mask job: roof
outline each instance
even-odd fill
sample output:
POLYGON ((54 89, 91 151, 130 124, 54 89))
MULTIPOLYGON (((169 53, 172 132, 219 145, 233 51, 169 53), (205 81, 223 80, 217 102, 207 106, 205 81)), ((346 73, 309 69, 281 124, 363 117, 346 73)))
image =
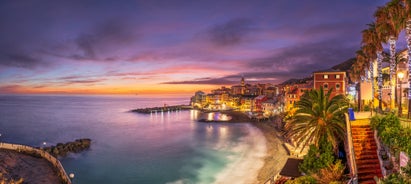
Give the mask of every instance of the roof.
POLYGON ((347 73, 345 71, 330 69, 325 69, 327 70, 323 70, 312 72, 315 73, 347 73))
POLYGON ((254 99, 257 100, 261 100, 265 98, 267 96, 263 95, 259 95, 261 96, 258 96, 254 99))
POLYGON ((290 158, 289 157, 286 163, 282 169, 280 173, 280 175, 288 177, 294 177, 294 178, 302 176, 302 175, 299 171, 299 167, 298 169, 299 164, 303 161, 302 159, 290 158))
POLYGON ((271 99, 269 100, 268 100, 264 102, 263 101, 263 105, 265 102, 267 104, 268 103, 275 104, 276 102, 276 101, 271 99))

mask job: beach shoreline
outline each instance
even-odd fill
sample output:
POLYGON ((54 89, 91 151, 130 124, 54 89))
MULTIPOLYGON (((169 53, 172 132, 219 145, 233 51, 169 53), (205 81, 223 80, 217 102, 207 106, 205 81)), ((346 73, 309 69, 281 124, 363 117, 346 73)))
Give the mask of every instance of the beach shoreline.
MULTIPOLYGON (((274 123, 271 121, 258 121, 250 119, 245 113, 237 111, 218 111, 233 117, 228 121, 205 121, 199 120, 199 122, 206 123, 249 123, 253 126, 260 130, 263 135, 265 139, 266 145, 266 155, 263 160, 263 166, 259 169, 257 177, 255 182, 259 184, 264 183, 272 177, 278 175, 285 164, 289 156, 282 144, 284 143, 281 134, 275 127, 274 123)), ((203 111, 201 113, 209 113, 203 111)))
POLYGON ((259 129, 263 134, 266 140, 267 153, 264 159, 264 163, 258 172, 258 175, 256 179, 256 183, 260 184, 264 183, 272 177, 274 177, 279 174, 281 170, 285 164, 288 158, 287 152, 282 145, 283 143, 278 131, 268 122, 252 122, 251 124, 259 129))

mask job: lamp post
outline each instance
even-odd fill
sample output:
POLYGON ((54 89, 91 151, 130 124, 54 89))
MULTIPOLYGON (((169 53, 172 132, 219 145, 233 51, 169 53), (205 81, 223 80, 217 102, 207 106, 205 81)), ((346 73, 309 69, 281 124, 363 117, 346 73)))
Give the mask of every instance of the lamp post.
POLYGON ((404 73, 403 72, 399 72, 398 75, 399 83, 400 87, 400 91, 399 100, 398 116, 401 117, 402 113, 402 80, 404 76, 404 73))

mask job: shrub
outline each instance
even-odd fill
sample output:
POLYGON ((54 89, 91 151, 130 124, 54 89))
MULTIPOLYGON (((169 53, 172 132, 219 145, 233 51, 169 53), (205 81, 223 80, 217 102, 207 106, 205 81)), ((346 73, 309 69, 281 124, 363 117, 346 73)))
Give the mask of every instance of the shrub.
POLYGON ((299 177, 293 180, 289 180, 285 183, 288 184, 317 184, 317 181, 311 176, 302 176, 300 177, 299 177))
POLYGON ((311 174, 319 172, 320 169, 327 167, 332 164, 334 163, 335 159, 333 148, 331 143, 326 141, 321 141, 320 143, 320 147, 318 148, 312 144, 309 148, 308 154, 304 156, 304 160, 303 161, 299 166, 300 171, 307 174, 311 174))
POLYGON ((337 184, 344 183, 342 182, 343 178, 343 175, 345 167, 341 162, 341 160, 336 160, 338 161, 334 164, 330 165, 327 167, 320 169, 319 172, 312 175, 320 184, 328 184, 332 183, 337 184))

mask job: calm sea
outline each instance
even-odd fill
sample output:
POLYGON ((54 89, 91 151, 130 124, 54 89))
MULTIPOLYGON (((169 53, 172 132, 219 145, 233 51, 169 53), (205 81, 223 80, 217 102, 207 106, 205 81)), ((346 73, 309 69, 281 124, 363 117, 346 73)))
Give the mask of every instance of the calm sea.
POLYGON ((265 140, 261 132, 250 124, 244 123, 221 124, 215 123, 200 123, 195 121, 199 113, 195 111, 181 111, 166 113, 140 114, 127 112, 132 109, 137 108, 167 105, 189 104, 188 98, 153 98, 137 96, 19 96, 5 95, 0 97, 0 140, 9 142, 41 147, 44 141, 48 145, 53 145, 60 142, 66 142, 81 138, 92 138, 92 145, 90 150, 77 154, 71 154, 67 157, 60 159, 67 172, 76 174, 73 183, 80 184, 118 184, 209 183, 252 183, 256 177, 257 171, 263 164, 262 159, 266 152, 265 140))

